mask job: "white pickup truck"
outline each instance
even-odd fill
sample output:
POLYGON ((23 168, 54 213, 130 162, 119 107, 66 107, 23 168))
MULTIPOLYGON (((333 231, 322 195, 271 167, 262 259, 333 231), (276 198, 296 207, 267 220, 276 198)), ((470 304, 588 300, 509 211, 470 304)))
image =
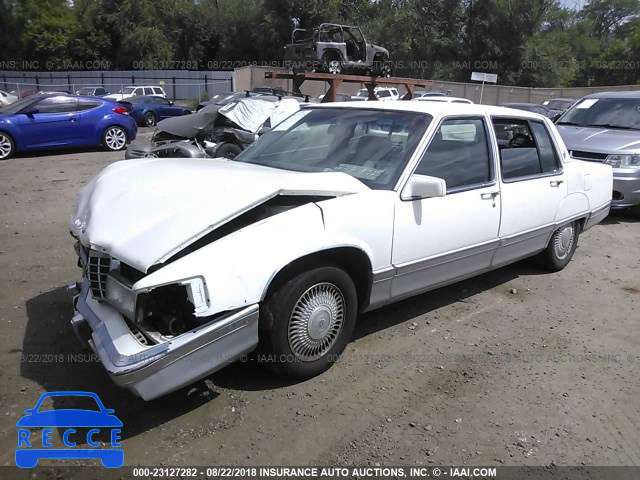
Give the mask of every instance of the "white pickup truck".
POLYGON ((70 224, 83 271, 84 281, 71 287, 76 313, 71 322, 79 338, 94 350, 115 382, 148 400, 169 393, 215 371, 258 348, 261 360, 280 373, 298 379, 313 377, 330 367, 349 343, 357 314, 533 256, 550 272, 565 268, 574 253, 580 233, 601 221, 609 213, 612 191, 611 166, 571 159, 554 125, 541 115, 498 107, 450 103, 420 102, 347 102, 303 108, 276 126, 235 159, 139 159, 112 164, 81 191, 70 224))

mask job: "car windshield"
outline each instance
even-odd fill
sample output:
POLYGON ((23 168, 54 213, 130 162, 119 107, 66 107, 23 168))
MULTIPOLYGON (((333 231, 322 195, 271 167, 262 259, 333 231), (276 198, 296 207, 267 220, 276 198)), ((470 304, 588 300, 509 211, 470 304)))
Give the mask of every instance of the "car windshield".
POLYGON ((101 411, 101 408, 93 397, 84 395, 54 395, 45 397, 40 404, 36 412, 42 412, 55 410, 76 409, 91 411, 101 411))
POLYGON ((367 89, 360 89, 357 95, 359 97, 363 97, 368 98, 369 94, 367 89))
POLYGON ((545 104, 546 108, 553 110, 565 110, 569 108, 571 106, 572 102, 568 101, 554 100, 550 100, 545 104))
POLYGON ((93 93, 94 89, 92 88, 81 88, 78 92, 79 95, 90 95, 93 93))
POLYGON ((123 94, 132 94, 134 92, 135 88, 136 87, 126 87, 128 88, 124 88, 121 92, 123 94))
POLYGON ((33 98, 29 97, 22 100, 15 102, 4 108, 0 109, 0 113, 5 114, 15 114, 19 112, 26 107, 40 100, 40 97, 33 98))
POLYGON ((297 172, 344 172, 356 178, 373 189, 392 189, 411 157, 431 120, 432 116, 422 113, 367 109, 307 108, 296 113, 262 136, 260 140, 236 158, 237 161, 297 172))
POLYGON ((580 101, 564 114, 558 124, 571 124, 581 126, 602 126, 607 127, 640 130, 640 98, 629 98, 616 97, 612 98, 585 98, 580 101))

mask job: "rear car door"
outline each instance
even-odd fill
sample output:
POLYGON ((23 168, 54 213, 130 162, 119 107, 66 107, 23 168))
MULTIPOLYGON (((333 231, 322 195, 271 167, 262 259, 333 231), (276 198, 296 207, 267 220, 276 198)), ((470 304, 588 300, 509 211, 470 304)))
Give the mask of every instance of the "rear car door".
POLYGON ((20 126, 32 147, 60 146, 71 145, 78 136, 79 120, 79 115, 77 111, 77 100, 72 97, 62 95, 58 96, 46 97, 36 103, 31 105, 25 113, 20 115, 20 126))
POLYGON ((398 196, 395 211, 392 261, 397 273, 392 282, 392 297, 401 297, 443 285, 488 269, 498 244, 498 233, 500 218, 499 186, 497 177, 495 152, 490 139, 488 120, 481 116, 451 117, 443 119, 412 175, 424 175, 446 179, 448 193, 443 197, 419 199, 407 201, 398 196))
POLYGON ((500 243, 493 265, 498 266, 529 256, 545 248, 550 237, 556 227, 555 222, 557 210, 567 193, 567 187, 558 149, 544 121, 523 118, 493 117, 493 123, 500 154, 502 218, 500 224, 500 243))

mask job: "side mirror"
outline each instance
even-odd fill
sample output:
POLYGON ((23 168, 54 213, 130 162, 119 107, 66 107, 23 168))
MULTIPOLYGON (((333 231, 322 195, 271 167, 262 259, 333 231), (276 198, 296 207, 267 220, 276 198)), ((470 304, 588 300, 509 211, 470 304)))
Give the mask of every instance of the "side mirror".
POLYGON ((442 197, 446 195, 446 181, 440 178, 416 174, 413 174, 405 186, 401 194, 401 200, 406 201, 427 198, 442 197))
POLYGON ((262 126, 257 133, 258 136, 261 136, 266 133, 270 131, 272 127, 262 126))
POLYGON ((169 105, 172 106, 174 106, 174 101, 169 101, 169 105))

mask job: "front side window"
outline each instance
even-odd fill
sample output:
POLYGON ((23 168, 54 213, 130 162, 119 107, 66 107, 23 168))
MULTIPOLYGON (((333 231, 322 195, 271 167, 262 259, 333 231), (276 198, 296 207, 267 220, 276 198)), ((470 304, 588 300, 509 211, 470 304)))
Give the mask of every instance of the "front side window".
POLYGON ((345 108, 305 108, 290 117, 265 134, 252 146, 236 158, 236 161, 256 164, 279 169, 303 172, 343 172, 358 179, 371 188, 392 190, 409 161, 432 118, 425 113, 345 108))
POLYGON ((543 174, 549 174, 560 170, 559 158, 546 126, 541 122, 518 119, 504 119, 500 118, 493 121, 499 147, 502 176, 504 180, 515 180, 543 174))
POLYGON ((493 170, 488 145, 486 128, 483 120, 479 118, 465 118, 463 119, 450 119, 442 122, 417 167, 415 174, 426 175, 441 178, 446 181, 447 190, 459 189, 487 183, 493 179, 493 170))

